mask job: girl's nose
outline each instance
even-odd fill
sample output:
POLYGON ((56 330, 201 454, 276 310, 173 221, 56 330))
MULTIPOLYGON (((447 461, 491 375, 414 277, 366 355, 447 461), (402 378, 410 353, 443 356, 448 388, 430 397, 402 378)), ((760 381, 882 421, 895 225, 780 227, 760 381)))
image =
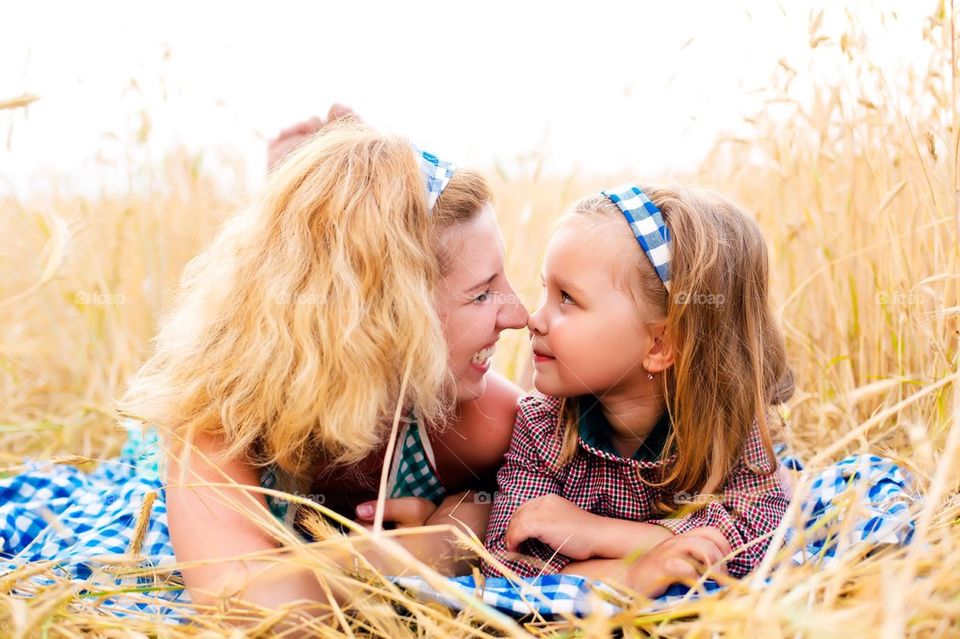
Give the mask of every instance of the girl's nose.
POLYGON ((544 318, 544 307, 542 306, 529 316, 527 325, 530 332, 538 335, 542 335, 546 334, 547 328, 544 318))

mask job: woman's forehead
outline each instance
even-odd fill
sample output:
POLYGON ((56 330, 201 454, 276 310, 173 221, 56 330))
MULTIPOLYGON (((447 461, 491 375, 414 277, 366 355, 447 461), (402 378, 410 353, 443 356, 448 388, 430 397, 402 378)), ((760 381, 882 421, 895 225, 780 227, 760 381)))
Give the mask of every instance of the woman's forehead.
POLYGON ((482 212, 469 221, 453 225, 442 234, 441 243, 448 262, 448 271, 445 278, 448 282, 463 285, 478 284, 487 279, 500 273, 503 267, 504 248, 501 233, 492 207, 487 204, 482 212))

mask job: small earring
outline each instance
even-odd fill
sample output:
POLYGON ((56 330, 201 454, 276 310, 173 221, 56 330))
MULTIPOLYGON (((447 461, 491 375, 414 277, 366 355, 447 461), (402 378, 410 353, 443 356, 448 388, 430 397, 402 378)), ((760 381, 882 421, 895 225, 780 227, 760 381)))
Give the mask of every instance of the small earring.
POLYGON ((653 380, 654 378, 654 374, 648 372, 647 375, 647 379, 649 380, 653 380))

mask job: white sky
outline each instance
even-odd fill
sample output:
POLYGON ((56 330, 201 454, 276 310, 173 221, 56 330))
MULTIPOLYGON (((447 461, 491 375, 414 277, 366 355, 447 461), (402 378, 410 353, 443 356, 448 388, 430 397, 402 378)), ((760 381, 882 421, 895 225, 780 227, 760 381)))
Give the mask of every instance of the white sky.
MULTIPOLYGON (((461 165, 488 166, 498 158, 508 164, 520 154, 542 149, 555 170, 611 171, 629 167, 640 173, 662 173, 692 167, 719 134, 734 129, 744 113, 759 107, 771 72, 781 56, 794 61, 806 80, 831 73, 829 66, 810 66, 809 21, 817 3, 762 0, 685 2, 538 1, 432 2, 211 2, 171 0, 153 3, 128 1, 79 3, 24 0, 0 8, 0 100, 28 92, 42 97, 26 111, 0 112, 0 192, 27 193, 44 185, 43 175, 66 175, 74 189, 94 190, 117 175, 93 158, 120 159, 145 109, 152 123, 148 153, 157 158, 173 143, 204 149, 235 148, 247 161, 251 178, 260 178, 265 137, 337 101, 352 105, 368 122, 403 135, 461 165)), ((892 70, 923 54, 917 45, 923 17, 933 12, 935 2, 852 2, 852 7, 868 28, 875 62, 892 70), (894 8, 900 19, 879 21, 894 8)), ((845 20, 840 3, 826 2, 825 33, 836 36, 845 20)))

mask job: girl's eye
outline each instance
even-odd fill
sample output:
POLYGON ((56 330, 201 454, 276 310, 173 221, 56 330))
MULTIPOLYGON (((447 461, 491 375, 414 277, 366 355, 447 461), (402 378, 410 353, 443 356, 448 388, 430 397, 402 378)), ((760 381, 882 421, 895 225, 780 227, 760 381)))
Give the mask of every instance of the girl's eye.
POLYGON ((482 293, 473 299, 474 302, 479 304, 488 301, 490 295, 490 291, 488 290, 482 293))
POLYGON ((566 304, 574 304, 576 303, 571 296, 564 291, 560 291, 561 295, 561 303, 566 304))

